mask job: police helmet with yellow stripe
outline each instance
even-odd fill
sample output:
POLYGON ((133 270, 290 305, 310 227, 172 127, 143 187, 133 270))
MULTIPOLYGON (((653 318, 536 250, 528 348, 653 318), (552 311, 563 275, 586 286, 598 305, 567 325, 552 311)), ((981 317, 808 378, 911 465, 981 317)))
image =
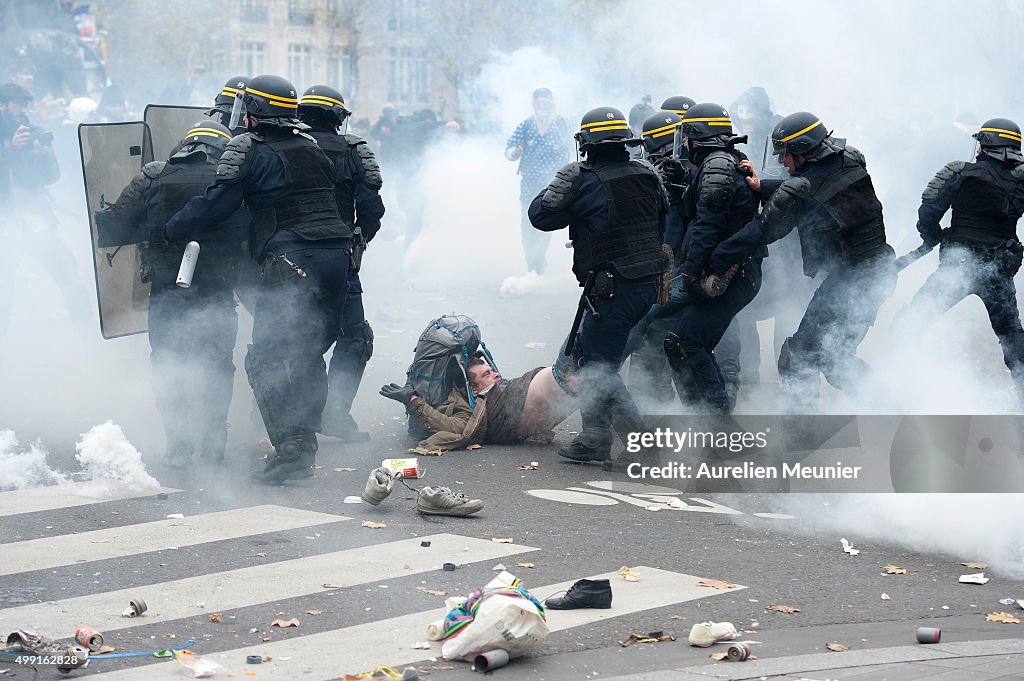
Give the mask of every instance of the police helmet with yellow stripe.
POLYGON ((692 106, 696 105, 695 100, 685 96, 673 96, 666 99, 661 105, 661 110, 666 111, 670 111, 681 116, 687 112, 692 106))
POLYGON ((635 139, 624 115, 621 111, 613 107, 597 107, 587 112, 582 118, 579 131, 574 136, 583 151, 588 146, 605 143, 626 143, 639 144, 640 140, 635 139))
POLYGON ((261 75, 250 80, 246 87, 243 100, 247 114, 251 118, 256 120, 297 119, 298 100, 294 86, 287 80, 279 76, 273 75, 261 75))
POLYGON ((716 103, 701 103, 689 107, 681 117, 680 132, 684 137, 696 144, 717 141, 721 138, 724 145, 724 139, 732 136, 733 132, 731 119, 726 108, 716 103))
POLYGON ((1020 127, 1010 119, 996 118, 985 121, 977 132, 973 136, 982 147, 1010 147, 1017 150, 1021 150, 1021 143, 1022 139, 1020 127))
POLYGON ((182 147, 199 143, 222 151, 232 138, 232 134, 226 126, 212 119, 202 119, 193 124, 182 138, 181 143, 182 147))
POLYGON ((228 79, 225 83, 215 99, 214 108, 230 112, 234 102, 235 98, 243 94, 249 81, 248 77, 239 75, 228 79))
POLYGON ((675 132, 681 121, 681 117, 673 111, 662 110, 655 113, 647 118, 642 124, 642 137, 644 146, 648 154, 656 153, 668 146, 672 145, 675 139, 675 132))
POLYGON ((325 85, 316 85, 307 89, 300 98, 298 111, 300 119, 307 123, 307 116, 315 116, 321 111, 325 111, 334 116, 338 125, 342 124, 352 112, 346 107, 342 94, 335 89, 325 85))
POLYGON ((808 112, 796 112, 782 119, 775 127, 771 136, 774 156, 788 153, 795 155, 812 156, 829 135, 827 128, 815 114, 808 112))

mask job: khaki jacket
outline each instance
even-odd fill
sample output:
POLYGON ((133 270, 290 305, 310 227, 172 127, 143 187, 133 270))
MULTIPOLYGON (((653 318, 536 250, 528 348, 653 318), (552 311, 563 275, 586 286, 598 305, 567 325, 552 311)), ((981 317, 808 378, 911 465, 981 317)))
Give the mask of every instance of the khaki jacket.
POLYGON ((431 434, 428 438, 418 443, 419 447, 430 450, 451 450, 463 448, 472 444, 480 444, 485 434, 486 398, 476 397, 475 407, 470 407, 468 397, 464 387, 455 386, 449 395, 448 399, 436 408, 432 407, 422 399, 415 400, 407 411, 416 418, 427 432, 431 434))

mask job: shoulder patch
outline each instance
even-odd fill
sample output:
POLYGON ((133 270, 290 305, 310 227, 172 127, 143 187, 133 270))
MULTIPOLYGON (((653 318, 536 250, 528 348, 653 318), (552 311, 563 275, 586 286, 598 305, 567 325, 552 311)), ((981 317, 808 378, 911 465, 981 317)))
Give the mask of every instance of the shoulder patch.
POLYGON ((228 143, 220 157, 217 167, 216 174, 217 181, 228 183, 240 182, 248 170, 255 152, 252 133, 243 133, 232 138, 228 143))
POLYGON ((731 154, 723 152, 712 152, 701 165, 697 197, 698 205, 702 205, 716 211, 727 211, 735 193, 737 165, 735 159, 731 154))
POLYGON ((542 207, 548 210, 558 210, 566 206, 570 202, 578 187, 582 176, 581 165, 577 162, 571 162, 559 169, 553 179, 544 192, 542 199, 542 207))
POLYGON ((380 190, 383 183, 381 170, 378 162, 372 150, 366 141, 354 135, 346 135, 346 140, 353 149, 358 160, 359 171, 365 184, 372 189, 376 190, 380 190))
POLYGON ((922 201, 933 201, 939 197, 950 183, 960 174, 966 165, 966 162, 959 160, 948 162, 929 182, 922 194, 922 201))

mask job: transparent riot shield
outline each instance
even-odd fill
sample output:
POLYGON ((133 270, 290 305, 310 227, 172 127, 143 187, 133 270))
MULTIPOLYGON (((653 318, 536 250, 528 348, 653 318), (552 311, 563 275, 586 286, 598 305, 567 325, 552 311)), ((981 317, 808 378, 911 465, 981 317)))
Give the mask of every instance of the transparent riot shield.
POLYGON ((101 332, 105 339, 146 332, 148 328, 149 285, 142 282, 140 276, 142 242, 110 247, 100 247, 96 213, 112 204, 145 164, 153 160, 148 130, 143 122, 79 125, 79 139, 89 219, 101 332))
POLYGON ((146 106, 144 113, 144 120, 150 131, 154 160, 167 160, 186 132, 198 121, 209 118, 206 113, 209 109, 205 107, 160 105, 151 104, 146 106))

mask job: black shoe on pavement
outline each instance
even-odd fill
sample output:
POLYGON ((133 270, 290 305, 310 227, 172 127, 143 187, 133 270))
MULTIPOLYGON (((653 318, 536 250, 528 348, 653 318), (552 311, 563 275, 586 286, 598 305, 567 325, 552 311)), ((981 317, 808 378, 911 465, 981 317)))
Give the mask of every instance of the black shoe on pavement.
POLYGON ((259 484, 274 485, 280 485, 285 481, 313 477, 313 467, 315 460, 315 450, 302 442, 292 440, 284 443, 280 446, 279 450, 270 456, 264 469, 253 474, 252 481, 259 484))
POLYGON ((555 610, 564 610, 585 608, 602 609, 610 609, 612 602, 612 592, 609 579, 595 580, 581 579, 571 586, 564 596, 556 598, 549 598, 544 603, 547 608, 555 610))
POLYGON ((593 446, 586 443, 580 438, 576 438, 573 442, 560 448, 557 453, 563 457, 578 462, 603 462, 610 457, 611 444, 604 446, 593 446))

